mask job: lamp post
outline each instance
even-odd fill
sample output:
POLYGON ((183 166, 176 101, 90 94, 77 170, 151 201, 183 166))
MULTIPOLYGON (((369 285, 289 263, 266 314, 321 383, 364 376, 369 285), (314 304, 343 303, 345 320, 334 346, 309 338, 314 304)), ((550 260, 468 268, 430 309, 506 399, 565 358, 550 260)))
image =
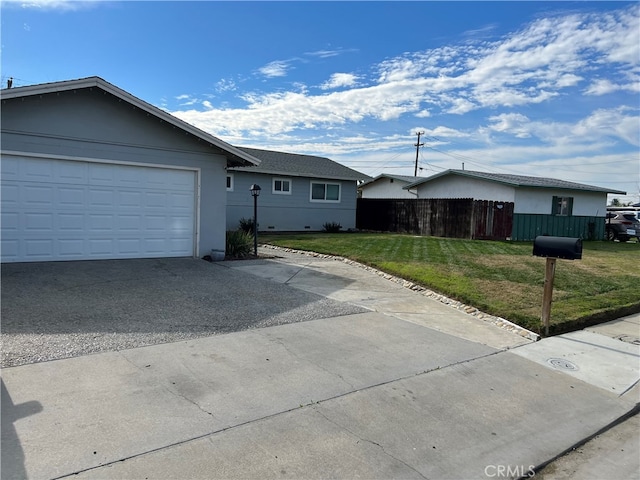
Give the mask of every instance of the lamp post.
POLYGON ((258 230, 257 213, 257 198, 260 194, 261 188, 258 184, 252 184, 250 187, 250 191, 254 201, 253 229, 254 239, 254 254, 257 258, 257 234, 258 230))

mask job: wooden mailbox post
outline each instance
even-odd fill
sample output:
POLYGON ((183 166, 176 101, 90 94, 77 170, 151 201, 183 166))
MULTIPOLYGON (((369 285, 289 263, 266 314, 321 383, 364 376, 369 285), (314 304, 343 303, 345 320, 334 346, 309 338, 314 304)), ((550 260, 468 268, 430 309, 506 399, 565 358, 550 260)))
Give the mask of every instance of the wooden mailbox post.
POLYGON ((534 239, 533 256, 546 257, 546 263, 543 296, 541 321, 545 331, 545 336, 549 335, 549 328, 556 262, 557 258, 573 260, 582 258, 582 240, 579 238, 563 237, 545 236, 539 236, 534 239))

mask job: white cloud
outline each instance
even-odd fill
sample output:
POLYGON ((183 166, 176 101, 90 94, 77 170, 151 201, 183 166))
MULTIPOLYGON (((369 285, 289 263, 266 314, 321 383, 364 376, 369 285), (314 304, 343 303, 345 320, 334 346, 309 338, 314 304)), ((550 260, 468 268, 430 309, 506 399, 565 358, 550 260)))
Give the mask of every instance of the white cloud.
POLYGON ((574 86, 580 83, 584 78, 580 76, 573 74, 564 74, 557 79, 556 86, 559 88, 569 87, 574 86))
POLYGON ((474 110, 477 108, 477 105, 462 97, 458 97, 456 98, 450 98, 450 107, 446 111, 447 113, 460 114, 464 114, 474 110))
MULTIPOLYGON (((399 119, 405 115, 429 121, 422 130, 446 143, 450 152, 495 165, 506 164, 520 173, 543 174, 580 181, 576 172, 547 170, 546 166, 529 169, 520 163, 529 161, 566 163, 575 158, 629 158, 629 153, 603 153, 613 148, 634 152, 636 161, 640 121, 637 97, 627 97, 640 91, 640 49, 638 39, 640 28, 640 9, 633 7, 611 13, 561 15, 536 20, 521 30, 491 42, 475 42, 404 54, 384 61, 373 67, 374 82, 367 84, 365 77, 341 72, 335 73, 321 86, 325 91, 314 95, 303 87, 275 93, 245 92, 238 96, 245 104, 231 108, 217 108, 203 104, 207 111, 192 109, 174 112, 177 116, 233 143, 246 144, 248 139, 263 147, 320 154, 345 162, 365 162, 365 158, 380 158, 379 170, 397 149, 407 149, 407 174, 412 174, 415 152, 413 135, 395 137, 379 135, 386 127, 372 123, 399 119), (610 108, 585 108, 594 95, 614 94, 610 108), (554 103, 563 100, 563 120, 554 120, 554 103), (485 126, 480 119, 470 124, 468 114, 477 111, 488 119, 485 126), (565 110, 571 99, 580 109, 581 118, 570 120, 577 113, 565 110), (542 104, 543 109, 527 108, 542 104)), ((291 61, 277 61, 263 67, 262 74, 282 77, 290 72, 291 61)), ((434 166, 459 169, 461 159, 429 151, 434 166)), ((585 183, 598 183, 599 175, 607 169, 585 174, 585 183)))
POLYGON ((214 89, 215 87, 216 92, 221 93, 238 90, 237 89, 237 85, 233 80, 229 79, 221 79, 216 83, 214 89))
POLYGON ((328 58, 332 57, 337 56, 341 53, 339 50, 319 50, 321 51, 307 52, 306 51, 306 55, 311 56, 313 56, 321 58, 328 58))
POLYGON ((346 49, 342 48, 335 49, 328 49, 309 52, 305 52, 305 55, 308 56, 322 58, 329 58, 344 54, 345 53, 353 53, 358 51, 357 49, 353 48, 346 49))
POLYGON ((486 127, 491 131, 503 134, 512 135, 517 138, 526 138, 535 137, 546 145, 578 145, 584 149, 593 149, 595 144, 611 143, 611 139, 623 142, 632 146, 640 146, 640 117, 637 111, 632 115, 627 114, 628 108, 616 108, 614 109, 600 109, 574 123, 551 121, 532 121, 524 115, 516 113, 508 113, 493 116, 488 119, 491 123, 486 127))
POLYGON ((198 103, 197 99, 188 94, 182 94, 175 97, 178 101, 180 106, 189 106, 194 105, 198 103))
POLYGON ((348 87, 352 86, 356 84, 358 78, 356 75, 348 73, 335 73, 331 75, 329 80, 323 83, 320 87, 322 90, 326 90, 338 88, 343 87, 348 87))
POLYGON ((610 79, 597 79, 583 92, 587 95, 601 96, 618 91, 627 91, 632 93, 636 93, 640 92, 640 76, 630 83, 621 84, 612 82, 610 79))
POLYGON ((528 118, 522 114, 512 113, 507 114, 501 114, 497 116, 490 117, 489 120, 495 122, 489 128, 497 132, 510 133, 519 138, 527 138, 531 136, 528 126, 530 122, 528 118))
POLYGON ((290 67, 290 62, 286 61, 273 61, 262 67, 258 69, 261 74, 269 78, 286 76, 287 73, 290 67))
POLYGON ((596 79, 584 92, 589 95, 603 95, 614 92, 620 90, 620 85, 615 84, 611 80, 607 79, 596 79))
POLYGON ((108 0, 2 0, 2 6, 18 7, 23 9, 44 10, 79 10, 93 7, 97 4, 108 0))
POLYGON ((633 116, 623 114, 624 109, 601 109, 596 111, 591 115, 577 123, 572 129, 572 133, 577 136, 591 138, 600 138, 611 137, 618 138, 631 145, 640 146, 640 117, 637 113, 633 116))
POLYGON ((471 37, 475 39, 487 36, 493 32, 497 28, 497 24, 490 24, 479 28, 470 30, 463 32, 463 36, 467 37, 471 37))

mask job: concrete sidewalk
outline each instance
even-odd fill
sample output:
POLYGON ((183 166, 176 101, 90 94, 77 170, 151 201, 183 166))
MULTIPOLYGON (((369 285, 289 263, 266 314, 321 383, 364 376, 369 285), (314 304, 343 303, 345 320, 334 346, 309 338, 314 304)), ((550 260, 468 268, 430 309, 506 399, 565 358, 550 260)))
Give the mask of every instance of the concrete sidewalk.
MULTIPOLYGON (((530 340, 436 301, 363 269, 330 259, 288 254, 275 259, 225 263, 229 268, 368 308, 371 312, 277 326, 199 339, 9 368, 2 370, 2 478, 225 478, 515 478, 561 454, 635 408, 638 397, 640 347, 607 334, 588 332, 588 338, 530 340), (541 346, 553 343, 552 355, 541 346), (565 369, 569 362, 579 370, 565 369)), ((633 335, 635 318, 624 322, 633 335)))

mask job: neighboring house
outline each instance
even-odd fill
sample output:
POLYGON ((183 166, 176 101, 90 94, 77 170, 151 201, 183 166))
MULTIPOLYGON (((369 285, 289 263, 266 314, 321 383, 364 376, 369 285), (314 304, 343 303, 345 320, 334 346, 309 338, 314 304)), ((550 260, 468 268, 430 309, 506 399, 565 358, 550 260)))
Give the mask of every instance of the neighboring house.
POLYGON ((227 174, 227 229, 234 230, 238 228, 240 220, 253 218, 253 199, 250 193, 250 185, 257 184, 262 188, 258 199, 258 222, 260 231, 321 231, 326 223, 339 223, 344 231, 355 228, 357 192, 357 181, 370 179, 365 175, 324 157, 279 152, 241 147, 237 148, 261 162, 258 166, 229 168, 227 174))
POLYGON ((627 192, 549 178, 458 170, 448 170, 441 173, 418 180, 404 187, 415 189, 419 198, 469 198, 501 202, 512 202, 514 206, 512 240, 532 240, 538 235, 549 235, 600 239, 604 238, 607 193, 623 195, 627 192))
POLYGON ((80 79, 1 90, 2 238, 2 262, 15 262, 158 257, 199 257, 225 248, 226 216, 226 195, 225 180, 227 167, 253 165, 260 163, 248 153, 232 146, 131 95, 98 77, 80 79))
POLYGON ((413 198, 417 198, 414 189, 408 190, 403 187, 414 183, 424 178, 424 177, 407 176, 387 174, 381 174, 376 177, 360 185, 358 189, 360 193, 361 198, 388 198, 392 199, 413 198))

